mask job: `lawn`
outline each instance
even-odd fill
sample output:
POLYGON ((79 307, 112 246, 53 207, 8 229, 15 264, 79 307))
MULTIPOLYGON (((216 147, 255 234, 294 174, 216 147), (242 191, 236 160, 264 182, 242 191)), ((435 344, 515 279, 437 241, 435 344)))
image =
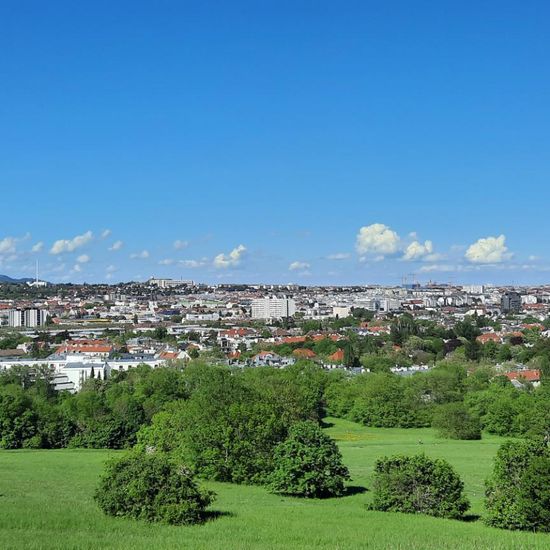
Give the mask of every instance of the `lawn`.
POLYGON ((431 430, 369 429, 341 420, 333 420, 327 432, 338 442, 353 478, 351 495, 343 498, 321 501, 286 498, 268 494, 263 488, 216 483, 207 484, 219 494, 213 508, 219 514, 202 526, 171 527, 105 517, 95 505, 92 497, 103 462, 114 452, 88 450, 0 451, 0 548, 41 548, 126 548, 134 550, 163 548, 224 549, 272 548, 281 549, 307 548, 346 549, 351 548, 396 549, 493 548, 550 548, 550 535, 508 532, 485 527, 480 521, 459 522, 420 516, 371 512, 365 508, 370 498, 368 490, 374 459, 387 454, 423 452, 431 456, 445 458, 453 464, 464 480, 474 516, 482 513, 483 483, 501 439, 488 436, 478 442, 460 442, 438 439, 431 430))

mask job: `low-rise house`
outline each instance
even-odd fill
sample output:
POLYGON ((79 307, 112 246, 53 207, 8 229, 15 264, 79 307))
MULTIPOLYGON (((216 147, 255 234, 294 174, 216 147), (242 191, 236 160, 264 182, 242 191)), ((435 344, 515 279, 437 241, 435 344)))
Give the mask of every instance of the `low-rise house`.
POLYGON ((535 387, 540 385, 541 374, 540 370, 536 369, 526 369, 522 370, 519 370, 506 373, 505 376, 513 383, 518 381, 521 385, 523 382, 529 382, 535 387))
POLYGON ((501 343, 502 341, 502 336, 499 334, 493 332, 489 332, 489 333, 482 334, 478 336, 477 336, 476 340, 480 343, 485 344, 489 342, 501 343))
POLYGON ((274 352, 270 351, 262 351, 257 354, 251 359, 251 364, 254 366, 266 366, 283 367, 294 364, 295 359, 281 356, 274 352))
POLYGON ((313 350, 306 348, 298 348, 293 351, 293 355, 298 358, 301 359, 312 359, 316 357, 315 351, 314 353, 313 350))

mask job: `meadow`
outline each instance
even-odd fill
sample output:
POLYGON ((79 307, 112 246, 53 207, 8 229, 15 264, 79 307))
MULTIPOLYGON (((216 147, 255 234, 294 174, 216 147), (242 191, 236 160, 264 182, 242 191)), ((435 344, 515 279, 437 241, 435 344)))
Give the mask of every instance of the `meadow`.
POLYGON ((204 525, 188 527, 154 525, 104 516, 93 502, 93 493, 105 460, 117 451, 89 450, 28 450, 0 452, 0 549, 105 548, 138 549, 175 548, 206 549, 344 549, 361 548, 384 549, 431 549, 460 548, 497 549, 550 548, 550 535, 502 531, 484 526, 477 516, 483 514, 483 481, 490 471, 493 457, 503 439, 485 434, 481 441, 453 441, 438 438, 431 429, 384 429, 366 428, 344 420, 328 419, 327 431, 338 443, 353 477, 348 496, 339 499, 309 500, 282 497, 270 494, 263 488, 219 483, 205 484, 218 493, 210 518, 204 525), (446 458, 462 476, 472 507, 468 521, 454 521, 418 516, 367 511, 370 480, 375 459, 388 454, 425 452, 428 456, 446 458))

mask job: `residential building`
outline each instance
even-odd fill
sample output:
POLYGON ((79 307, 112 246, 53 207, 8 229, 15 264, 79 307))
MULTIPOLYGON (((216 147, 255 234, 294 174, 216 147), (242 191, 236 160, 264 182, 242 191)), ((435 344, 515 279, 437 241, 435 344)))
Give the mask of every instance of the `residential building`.
POLYGON ((16 309, 8 311, 8 323, 10 327, 25 327, 32 328, 45 325, 49 315, 48 311, 35 308, 29 308, 22 310, 16 309))
POLYGON ((296 311, 296 305, 294 300, 286 297, 281 298, 268 296, 266 297, 252 300, 251 305, 251 313, 253 319, 278 319, 288 317, 292 317, 296 311))
POLYGON ((507 292, 502 295, 501 300, 501 309, 503 313, 517 313, 521 311, 522 307, 522 302, 520 294, 516 292, 507 292))
POLYGON ((152 277, 154 278, 149 279, 148 284, 154 286, 161 288, 169 288, 181 286, 194 286, 194 280, 187 280, 165 279, 159 279, 152 277))

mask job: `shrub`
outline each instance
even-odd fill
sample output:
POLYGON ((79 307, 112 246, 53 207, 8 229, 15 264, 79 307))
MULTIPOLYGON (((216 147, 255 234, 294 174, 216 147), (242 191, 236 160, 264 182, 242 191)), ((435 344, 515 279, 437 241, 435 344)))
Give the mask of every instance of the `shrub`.
POLYGON ((465 440, 477 440, 481 439, 481 430, 479 420, 471 415, 462 403, 455 402, 439 406, 436 410, 433 417, 432 426, 438 430, 440 436, 452 439, 465 440))
POLYGON ((168 455, 159 452, 149 453, 134 450, 124 456, 113 459, 108 463, 94 497, 102 510, 109 515, 172 524, 189 524, 201 522, 204 518, 205 508, 214 500, 214 493, 200 489, 187 469, 173 461, 168 455))
POLYGON ((350 479, 348 469, 343 464, 340 452, 336 444, 326 435, 322 431, 316 423, 310 421, 306 421, 294 425, 290 430, 287 439, 276 447, 274 455, 275 469, 269 477, 269 488, 276 493, 314 498, 334 496, 339 496, 343 494, 345 481, 350 479))
POLYGON ((398 455, 377 460, 375 464, 375 474, 373 486, 373 501, 370 507, 375 510, 411 513, 418 513, 447 518, 460 518, 469 509, 469 502, 463 494, 463 483, 450 464, 441 459, 432 459, 422 454, 410 456, 398 455))
POLYGON ((550 531, 550 452, 547 446, 540 441, 510 441, 503 444, 500 448, 495 459, 493 473, 486 482, 486 503, 487 515, 485 519, 487 524, 497 527, 515 530, 550 531))

